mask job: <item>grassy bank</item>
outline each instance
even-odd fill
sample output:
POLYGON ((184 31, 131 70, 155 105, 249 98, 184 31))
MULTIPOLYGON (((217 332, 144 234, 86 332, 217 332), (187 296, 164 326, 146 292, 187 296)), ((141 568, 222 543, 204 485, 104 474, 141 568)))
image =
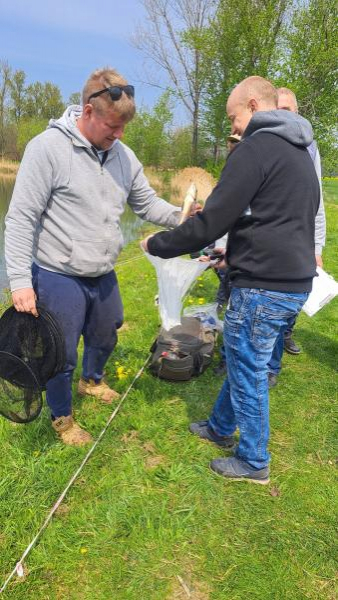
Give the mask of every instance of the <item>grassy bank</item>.
MULTIPOLYGON (((337 299, 311 319, 302 313, 297 324, 296 338, 304 350, 299 357, 285 356, 280 383, 271 393, 271 485, 264 487, 223 481, 208 470, 208 462, 223 452, 198 440, 187 432, 189 421, 207 417, 222 382, 210 369, 201 377, 185 384, 172 384, 157 380, 146 372, 138 382, 100 445, 26 563, 26 578, 11 583, 3 597, 15 600, 210 600, 333 600, 335 596, 334 580, 336 564, 334 554, 336 490, 334 486, 334 412, 337 353, 335 322, 338 304, 337 299)), ((0 573, 2 582, 38 529, 52 505, 82 460, 86 450, 63 447, 56 439, 50 426, 48 412, 44 409, 40 420, 22 427, 0 419, 0 573)), ((125 309, 125 321, 116 351, 107 368, 107 380, 122 393, 145 360, 157 330, 158 316, 153 300, 157 286, 153 268, 134 242, 125 249, 117 268, 125 309)), ((325 268, 338 278, 336 256, 337 234, 337 183, 324 182, 327 197, 328 239, 324 258, 325 268)), ((75 416, 95 437, 99 434, 112 409, 75 395, 75 416)), ((195 299, 213 300, 217 278, 208 271, 189 294, 195 299)))

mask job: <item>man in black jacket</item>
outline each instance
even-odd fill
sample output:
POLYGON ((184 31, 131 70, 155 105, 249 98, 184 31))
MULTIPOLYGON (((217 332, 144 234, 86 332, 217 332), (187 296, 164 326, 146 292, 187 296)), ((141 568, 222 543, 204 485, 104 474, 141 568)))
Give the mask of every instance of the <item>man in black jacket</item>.
POLYGON ((312 141, 312 129, 308 121, 296 114, 277 109, 277 92, 269 82, 261 77, 253 76, 242 81, 232 92, 227 103, 227 113, 232 125, 232 133, 242 135, 242 140, 230 155, 218 183, 208 199, 204 210, 173 231, 159 233, 143 242, 144 248, 152 254, 167 258, 199 250, 229 231, 227 257, 232 285, 229 307, 225 316, 225 343, 228 374, 208 420, 192 424, 190 431, 223 447, 231 447, 234 443, 233 434, 238 426, 240 434, 239 443, 232 458, 212 460, 211 468, 223 476, 234 479, 246 479, 263 484, 269 483, 269 454, 267 448, 269 436, 269 412, 267 367, 277 336, 300 311, 311 289, 316 270, 314 239, 314 225, 319 203, 319 184, 311 158, 306 148, 312 141))

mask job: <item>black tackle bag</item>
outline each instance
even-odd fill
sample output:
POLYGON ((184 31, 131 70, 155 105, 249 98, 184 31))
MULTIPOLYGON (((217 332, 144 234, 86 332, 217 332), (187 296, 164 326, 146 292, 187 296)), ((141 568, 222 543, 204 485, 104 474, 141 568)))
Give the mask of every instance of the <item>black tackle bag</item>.
POLYGON ((151 354, 150 369, 153 374, 163 379, 174 381, 187 381, 193 376, 197 376, 203 373, 212 360, 217 333, 215 329, 204 326, 198 318, 192 317, 182 317, 181 325, 176 326, 167 331, 161 328, 158 336, 150 349, 151 354))

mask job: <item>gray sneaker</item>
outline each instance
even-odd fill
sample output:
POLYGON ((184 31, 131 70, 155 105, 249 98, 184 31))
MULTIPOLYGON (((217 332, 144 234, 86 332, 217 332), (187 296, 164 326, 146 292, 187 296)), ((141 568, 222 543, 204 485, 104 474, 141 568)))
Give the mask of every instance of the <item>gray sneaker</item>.
POLYGON ((218 474, 224 477, 235 480, 247 480, 264 485, 269 484, 269 467, 265 467, 261 469, 256 469, 252 467, 247 463, 235 457, 228 458, 222 458, 214 459, 210 464, 211 469, 218 474))
POLYGON ((276 374, 269 372, 268 375, 268 387, 271 388, 275 387, 278 383, 278 377, 276 374))
POLYGON ((191 423, 189 427, 190 432, 197 435, 201 438, 212 442, 223 448, 232 448, 234 445, 234 436, 221 436, 217 434, 209 427, 208 420, 204 420, 197 422, 191 423))

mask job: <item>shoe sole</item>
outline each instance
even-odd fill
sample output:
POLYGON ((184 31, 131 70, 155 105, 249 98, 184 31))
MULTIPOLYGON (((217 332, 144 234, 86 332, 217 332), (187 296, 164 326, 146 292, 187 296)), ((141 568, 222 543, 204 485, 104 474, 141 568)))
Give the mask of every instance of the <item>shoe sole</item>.
POLYGON ((289 349, 284 348, 284 351, 288 353, 289 354, 294 355, 298 355, 302 352, 300 351, 298 351, 296 352, 289 349))
POLYGON ((267 485, 270 483, 270 479, 262 480, 253 479, 245 477, 238 477, 225 476, 220 474, 215 471, 213 471, 214 473, 225 480, 240 482, 245 481, 251 483, 253 483, 263 485, 267 485))
POLYGON ((224 480, 239 481, 246 481, 252 483, 263 485, 268 485, 270 482, 270 478, 260 480, 247 477, 243 477, 227 476, 221 474, 210 467, 211 471, 218 476, 223 478, 224 480))

